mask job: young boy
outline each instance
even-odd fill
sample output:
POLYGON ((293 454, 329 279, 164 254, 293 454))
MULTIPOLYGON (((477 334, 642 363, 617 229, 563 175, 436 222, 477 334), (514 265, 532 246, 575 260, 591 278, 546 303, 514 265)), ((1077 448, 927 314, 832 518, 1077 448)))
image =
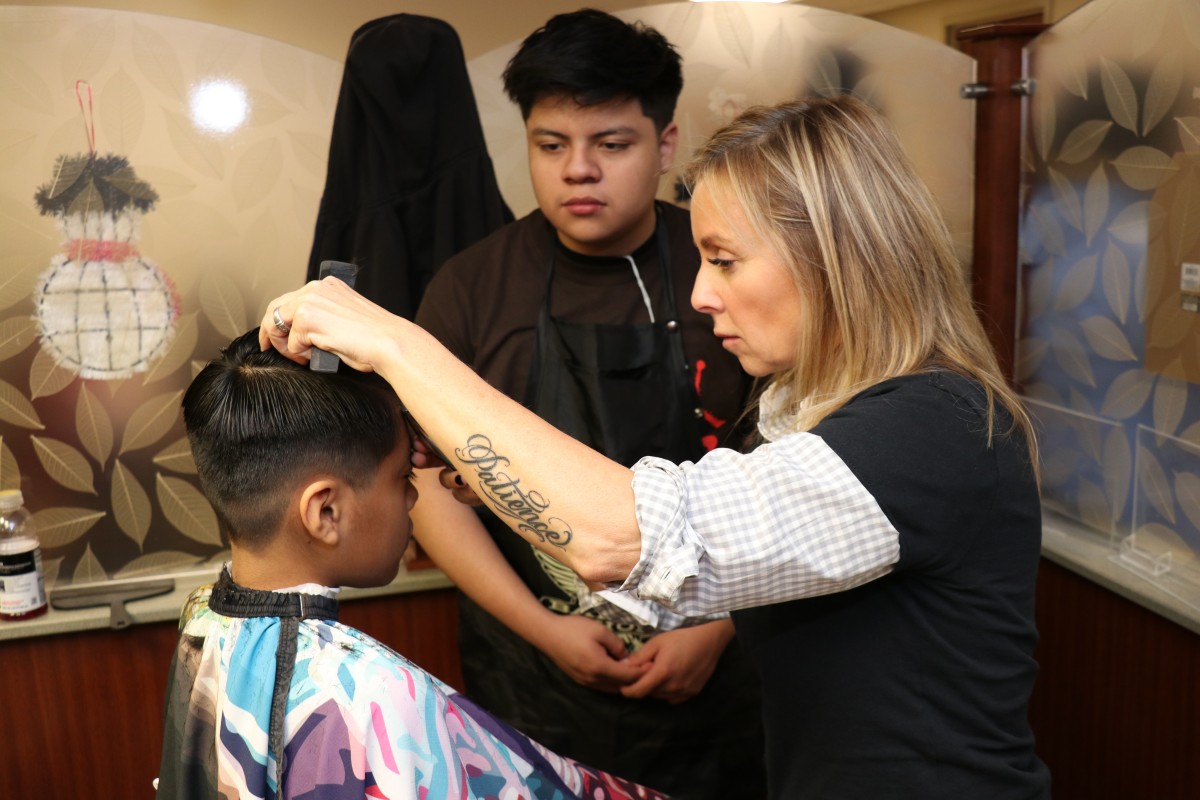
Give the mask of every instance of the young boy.
POLYGON ((458 798, 462 797, 593 798, 657 798, 663 795, 555 755, 502 723, 406 659, 357 630, 338 624, 337 586, 379 586, 394 578, 410 534, 409 512, 417 498, 410 461, 411 442, 395 395, 379 377, 348 371, 320 374, 259 348, 257 328, 236 339, 194 379, 183 400, 184 419, 202 486, 231 542, 231 558, 215 585, 199 588, 185 604, 176 658, 168 686, 163 754, 158 789, 159 798, 458 798))

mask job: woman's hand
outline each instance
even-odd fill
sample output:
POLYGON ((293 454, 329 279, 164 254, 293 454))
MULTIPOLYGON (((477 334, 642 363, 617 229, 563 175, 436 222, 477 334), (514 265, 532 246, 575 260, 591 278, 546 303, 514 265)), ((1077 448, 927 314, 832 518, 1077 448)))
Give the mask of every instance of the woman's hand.
POLYGON ((260 325, 259 340, 261 348, 273 347, 286 357, 298 363, 305 363, 310 359, 312 347, 317 347, 336 355, 349 366, 360 371, 374 371, 379 366, 382 349, 392 341, 388 331, 404 321, 359 294, 335 277, 328 277, 320 281, 312 281, 300 289, 283 295, 268 304, 260 325))

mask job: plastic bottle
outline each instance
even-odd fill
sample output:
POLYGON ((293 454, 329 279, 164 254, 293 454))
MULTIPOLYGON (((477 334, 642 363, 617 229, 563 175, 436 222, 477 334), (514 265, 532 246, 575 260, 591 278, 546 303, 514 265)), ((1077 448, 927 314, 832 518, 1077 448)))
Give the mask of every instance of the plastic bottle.
POLYGON ((20 490, 0 490, 0 620, 17 620, 35 617, 46 612, 47 608, 39 541, 28 511, 23 505, 23 496, 20 490))

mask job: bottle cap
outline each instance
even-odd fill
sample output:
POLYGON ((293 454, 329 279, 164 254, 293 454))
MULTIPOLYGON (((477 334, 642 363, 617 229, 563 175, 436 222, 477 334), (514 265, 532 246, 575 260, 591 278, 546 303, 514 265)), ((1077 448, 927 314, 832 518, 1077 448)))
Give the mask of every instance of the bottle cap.
POLYGON ((10 511, 19 508, 23 505, 23 496, 21 490, 15 489, 13 490, 6 490, 0 491, 0 511, 10 511))

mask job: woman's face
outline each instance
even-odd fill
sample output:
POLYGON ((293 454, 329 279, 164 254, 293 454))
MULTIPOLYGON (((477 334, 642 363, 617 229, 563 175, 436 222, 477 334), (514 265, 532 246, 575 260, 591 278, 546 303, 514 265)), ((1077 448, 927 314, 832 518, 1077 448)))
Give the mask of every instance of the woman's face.
POLYGON ((702 259, 691 297, 693 308, 712 317, 715 333, 726 349, 737 357, 746 372, 756 377, 770 375, 793 366, 797 358, 804 303, 790 271, 782 259, 754 234, 741 208, 724 192, 704 181, 698 184, 692 197, 691 216, 693 235, 702 259))

